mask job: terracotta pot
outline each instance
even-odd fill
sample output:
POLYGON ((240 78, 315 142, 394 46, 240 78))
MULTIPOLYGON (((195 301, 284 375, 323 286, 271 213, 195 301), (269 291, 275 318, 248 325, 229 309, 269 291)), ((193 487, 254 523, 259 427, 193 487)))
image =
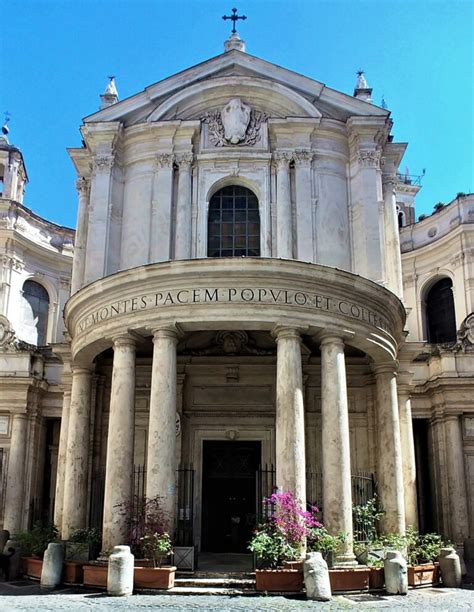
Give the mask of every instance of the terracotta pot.
POLYGON ((369 582, 369 590, 379 590, 383 589, 385 583, 384 576, 384 568, 378 568, 370 567, 369 582))
POLYGON ((134 561, 134 566, 137 567, 153 568, 153 560, 151 559, 143 559, 135 558, 134 561))
POLYGON ((410 565, 407 567, 408 577, 408 585, 414 587, 414 586, 431 585, 435 585, 439 583, 440 579, 439 564, 422 564, 415 566, 410 565))
POLYGON ((369 590, 369 582, 370 568, 366 567, 356 567, 354 568, 347 568, 333 569, 329 570, 331 589, 333 592, 344 591, 354 591, 369 590))
POLYGON ((83 584, 86 586, 92 586, 104 588, 107 588, 108 565, 83 565, 83 584))
POLYGON ((78 584, 82 584, 83 580, 83 564, 78 562, 72 561, 64 561, 63 580, 65 583, 78 584))
POLYGON ((24 557, 24 572, 27 576, 38 579, 41 579, 42 568, 43 564, 43 559, 35 557, 24 557))
POLYGON ((173 588, 175 579, 176 567, 174 566, 169 566, 167 567, 156 568, 150 567, 135 567, 134 572, 134 588, 160 589, 168 589, 173 588))
POLYGON ((293 569, 263 569, 255 571, 256 577, 256 591, 291 592, 298 592, 302 590, 303 586, 303 573, 301 570, 293 569))
POLYGON ((304 561, 302 560, 296 560, 294 561, 285 561, 284 560, 283 565, 285 569, 295 569, 301 571, 303 571, 303 567, 304 561))

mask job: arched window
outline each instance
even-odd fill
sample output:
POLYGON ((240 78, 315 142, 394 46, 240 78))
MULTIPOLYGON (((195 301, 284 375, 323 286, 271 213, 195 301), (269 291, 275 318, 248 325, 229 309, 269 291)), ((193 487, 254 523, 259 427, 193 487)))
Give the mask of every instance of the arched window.
POLYGON ((428 292, 426 298, 426 321, 427 325, 428 341, 432 343, 441 343, 454 342, 456 339, 456 327, 454 303, 452 288, 452 281, 448 278, 443 278, 435 283, 428 292))
POLYGON ((24 302, 23 325, 22 335, 28 338, 29 342, 38 346, 42 346, 46 344, 47 340, 47 329, 49 309, 49 295, 45 288, 37 282, 30 280, 26 280, 23 286, 23 296, 27 303, 24 302))
POLYGON ((256 256, 260 256, 260 223, 258 201, 257 197, 247 188, 239 186, 227 186, 215 193, 210 200, 208 222, 208 257, 256 256))

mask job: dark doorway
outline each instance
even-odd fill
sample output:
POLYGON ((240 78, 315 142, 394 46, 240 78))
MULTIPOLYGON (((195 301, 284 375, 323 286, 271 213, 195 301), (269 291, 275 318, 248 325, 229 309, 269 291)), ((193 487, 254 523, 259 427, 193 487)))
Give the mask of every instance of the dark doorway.
POLYGON ((256 474, 261 458, 261 442, 204 441, 203 446, 202 530, 202 550, 208 552, 233 552, 248 553, 247 545, 255 526, 256 516, 256 474))
POLYGON ((432 489, 432 479, 434 475, 432 472, 432 459, 429 447, 429 423, 428 419, 417 419, 413 419, 413 430, 415 451, 416 469, 416 480, 418 511, 419 529, 420 533, 428 533, 434 530, 437 522, 436 511, 436 506, 433 502, 432 489))

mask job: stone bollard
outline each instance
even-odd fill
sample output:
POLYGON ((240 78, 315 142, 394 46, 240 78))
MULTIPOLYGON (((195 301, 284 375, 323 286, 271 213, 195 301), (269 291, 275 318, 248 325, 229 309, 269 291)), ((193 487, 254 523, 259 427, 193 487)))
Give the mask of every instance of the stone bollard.
POLYGON ((393 594, 406 595, 408 591, 408 587, 407 566, 406 561, 399 551, 387 551, 384 562, 385 587, 386 593, 393 594))
POLYGON ((8 540, 5 545, 3 549, 3 554, 9 556, 8 571, 8 575, 5 574, 5 581, 11 581, 15 580, 20 577, 21 571, 21 558, 22 556, 20 543, 14 540, 8 540))
POLYGON ((41 588, 48 589, 57 588, 61 583, 64 559, 64 545, 61 543, 49 543, 47 549, 44 554, 41 576, 41 588))
POLYGON ((306 589, 307 599, 321 601, 329 601, 331 598, 331 590, 328 567, 320 552, 307 553, 303 566, 304 574, 304 581, 306 589))
POLYGON ((134 574, 134 555, 130 553, 130 546, 115 546, 113 552, 109 557, 107 587, 107 591, 110 596, 124 596, 133 594, 134 574))
POLYGON ((451 588, 459 588, 462 580, 460 557, 452 547, 445 548, 442 548, 439 557, 440 568, 443 586, 451 588))

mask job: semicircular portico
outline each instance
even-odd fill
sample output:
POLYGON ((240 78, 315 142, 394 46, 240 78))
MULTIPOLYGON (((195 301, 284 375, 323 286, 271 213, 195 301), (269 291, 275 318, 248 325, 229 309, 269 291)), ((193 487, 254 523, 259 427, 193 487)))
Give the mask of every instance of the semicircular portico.
POLYGON ((175 326, 184 333, 201 330, 239 329, 272 331, 276 326, 293 327, 308 335, 318 336, 322 330, 333 332, 366 353, 376 362, 395 359, 402 336, 405 315, 401 303, 392 293, 372 282, 350 273, 321 265, 262 258, 195 260, 152 264, 120 272, 85 287, 71 298, 66 307, 66 321, 72 340, 73 359, 89 360, 112 344, 113 339, 122 334, 132 332, 144 337, 159 327, 175 326))

